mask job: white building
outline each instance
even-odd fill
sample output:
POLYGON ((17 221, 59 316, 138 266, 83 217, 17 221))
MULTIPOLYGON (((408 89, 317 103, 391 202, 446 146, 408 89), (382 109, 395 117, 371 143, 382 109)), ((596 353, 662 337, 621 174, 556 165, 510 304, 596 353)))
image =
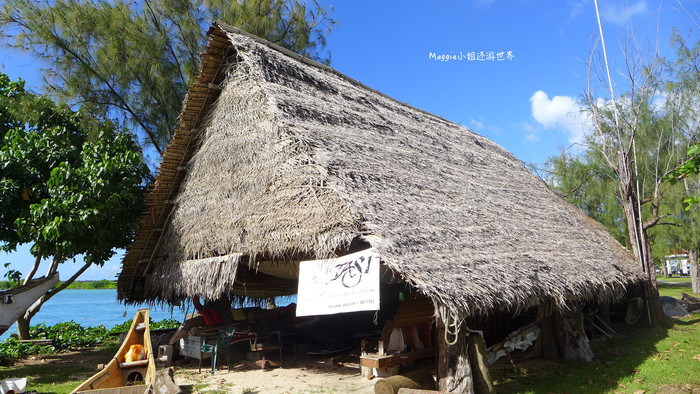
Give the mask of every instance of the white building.
POLYGON ((663 257, 666 265, 666 271, 670 274, 675 274, 688 275, 689 273, 690 266, 687 254, 675 254, 663 257))

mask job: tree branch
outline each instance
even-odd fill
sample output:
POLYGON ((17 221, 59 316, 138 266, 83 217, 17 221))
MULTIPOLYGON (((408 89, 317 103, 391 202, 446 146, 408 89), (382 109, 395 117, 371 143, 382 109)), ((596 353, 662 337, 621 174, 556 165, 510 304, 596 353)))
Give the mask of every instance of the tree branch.
POLYGON ((23 282, 23 285, 27 285, 32 278, 33 280, 33 278, 37 271, 39 267, 41 260, 41 254, 38 254, 40 255, 36 257, 34 264, 32 268, 23 282))
POLYGON ((64 282, 57 288, 49 291, 43 295, 29 308, 25 311, 24 316, 25 320, 29 320, 38 312, 43 304, 50 299, 57 293, 65 289, 71 284, 83 273, 93 264, 89 262, 82 267, 70 278, 64 282))

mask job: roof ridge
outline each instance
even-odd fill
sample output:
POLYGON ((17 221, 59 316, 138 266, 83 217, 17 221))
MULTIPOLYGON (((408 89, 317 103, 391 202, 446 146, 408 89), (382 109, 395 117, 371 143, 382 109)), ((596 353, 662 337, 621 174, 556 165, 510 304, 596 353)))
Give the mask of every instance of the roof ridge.
MULTIPOLYGON (((390 96, 380 91, 370 87, 347 75, 329 66, 299 54, 295 52, 245 31, 219 21, 213 23, 212 28, 215 26, 228 33, 240 34, 262 45, 281 53, 305 64, 334 74, 352 84, 377 94, 388 99, 430 116, 447 123, 461 127, 481 137, 487 138, 462 125, 438 115, 432 113, 390 96)), ((215 30, 210 28, 207 34, 210 34, 215 30)))

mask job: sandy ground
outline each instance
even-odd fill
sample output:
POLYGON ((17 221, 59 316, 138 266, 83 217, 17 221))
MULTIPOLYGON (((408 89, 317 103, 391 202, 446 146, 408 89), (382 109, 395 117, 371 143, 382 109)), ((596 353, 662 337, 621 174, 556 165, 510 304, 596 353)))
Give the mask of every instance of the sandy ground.
POLYGON ((231 369, 229 373, 225 366, 212 374, 211 369, 203 367, 202 372, 198 372, 198 366, 176 366, 175 381, 184 391, 193 393, 218 392, 249 394, 268 393, 374 393, 374 385, 378 379, 370 379, 360 376, 360 368, 356 362, 344 362, 329 366, 322 361, 312 360, 300 360, 296 362, 285 363, 284 367, 268 370, 264 370, 252 363, 240 361, 231 363, 231 369))

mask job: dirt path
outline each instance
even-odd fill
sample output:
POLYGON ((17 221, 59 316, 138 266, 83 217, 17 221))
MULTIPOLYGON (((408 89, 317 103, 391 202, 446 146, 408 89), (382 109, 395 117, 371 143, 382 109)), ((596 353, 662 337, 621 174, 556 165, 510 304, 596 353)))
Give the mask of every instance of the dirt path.
POLYGON ((297 363, 291 362, 283 368, 278 368, 270 370, 263 370, 251 363, 245 362, 232 363, 232 369, 229 373, 225 367, 212 375, 210 369, 203 369, 200 374, 197 367, 188 366, 184 367, 177 367, 175 374, 175 382, 187 392, 196 393, 212 392, 241 393, 290 393, 352 393, 365 394, 374 393, 374 385, 377 379, 371 380, 360 376, 360 369, 357 363, 345 363, 333 366, 326 366, 323 362, 306 360, 297 363))

